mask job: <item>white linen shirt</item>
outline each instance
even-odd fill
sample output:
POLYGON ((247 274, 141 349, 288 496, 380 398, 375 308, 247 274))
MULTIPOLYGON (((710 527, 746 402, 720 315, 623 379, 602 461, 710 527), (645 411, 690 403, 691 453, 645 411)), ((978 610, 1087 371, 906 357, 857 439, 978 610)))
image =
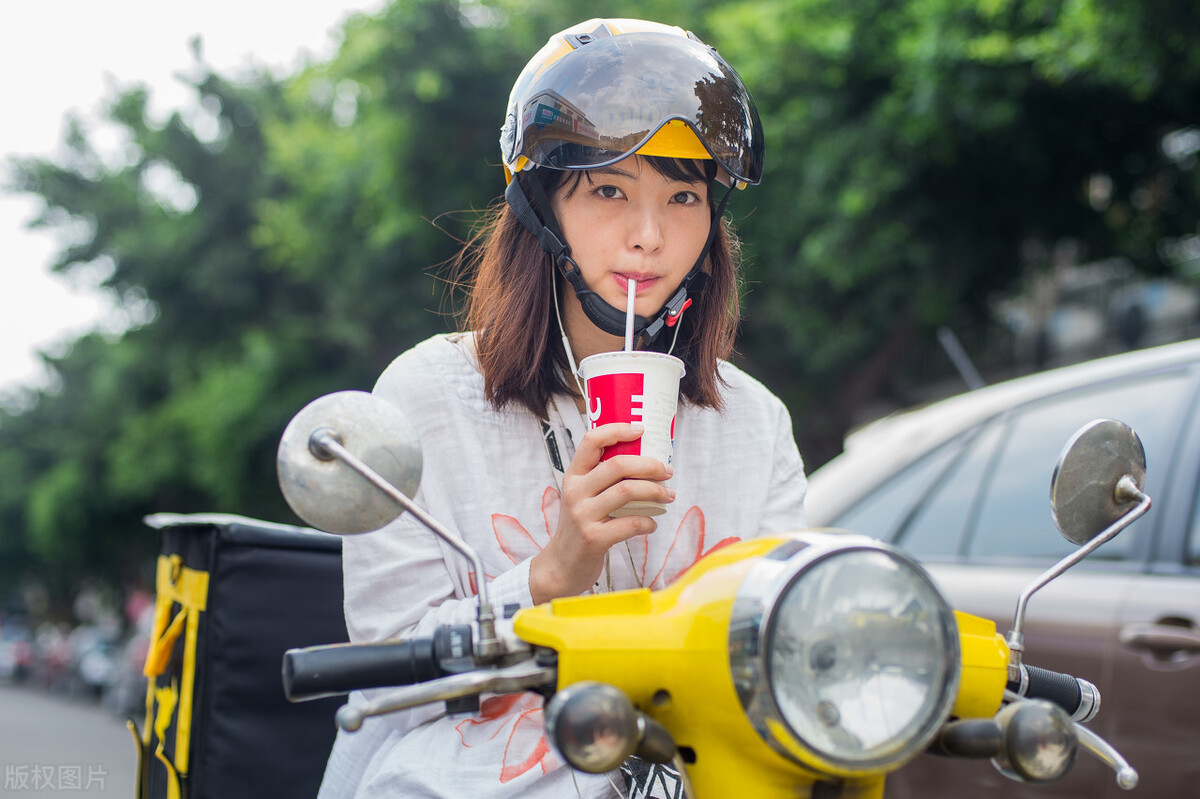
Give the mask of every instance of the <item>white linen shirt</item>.
MULTIPOLYGON (((381 376, 373 392, 402 409, 416 428, 425 460, 416 502, 479 551, 489 583, 490 600, 499 616, 506 604, 530 608, 529 563, 558 528, 559 479, 549 454, 548 437, 558 444, 565 467, 586 428, 572 400, 561 398, 550 410, 549 437, 537 417, 517 405, 498 412, 486 399, 471 334, 449 334, 430 338, 398 357, 381 376)), ((731 364, 720 362, 725 409, 720 413, 681 401, 676 420, 672 486, 677 493, 654 533, 615 547, 610 554, 611 577, 602 575, 596 589, 662 588, 713 548, 741 538, 803 529, 806 482, 786 407, 770 391, 731 364)), ((540 696, 522 694, 485 698, 479 715, 447 717, 439 705, 368 719, 359 732, 338 734, 319 799, 386 797, 611 797, 622 777, 576 773, 563 765, 543 735, 540 696)), ((477 579, 469 562, 406 514, 380 531, 343 539, 344 609, 351 641, 362 642, 430 635, 438 624, 473 622, 477 579)))

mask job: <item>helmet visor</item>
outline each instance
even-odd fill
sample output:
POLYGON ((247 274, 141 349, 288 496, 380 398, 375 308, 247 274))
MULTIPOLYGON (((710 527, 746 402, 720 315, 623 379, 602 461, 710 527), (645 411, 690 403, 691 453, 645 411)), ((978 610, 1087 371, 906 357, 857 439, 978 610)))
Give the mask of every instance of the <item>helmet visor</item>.
POLYGON ((712 159, 734 179, 756 185, 762 177, 763 141, 758 115, 752 99, 738 75, 713 49, 695 40, 654 32, 641 32, 596 39, 572 54, 559 59, 525 85, 502 134, 507 164, 514 168, 523 157, 536 166, 558 169, 583 169, 607 166, 639 150, 667 121, 680 120, 690 127, 712 159))

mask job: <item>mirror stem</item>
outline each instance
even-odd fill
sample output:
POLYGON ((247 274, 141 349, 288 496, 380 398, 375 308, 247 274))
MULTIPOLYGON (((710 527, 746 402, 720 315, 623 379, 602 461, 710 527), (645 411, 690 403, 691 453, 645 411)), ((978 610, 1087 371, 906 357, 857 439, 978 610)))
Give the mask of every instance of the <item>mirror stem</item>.
POLYGON ((1139 489, 1132 478, 1126 475, 1119 480, 1114 491, 1114 499, 1121 505, 1135 500, 1138 505, 1128 511, 1105 530, 1090 541, 1052 566, 1027 587, 1019 597, 1013 625, 1006 639, 1011 655, 1008 669, 1010 681, 1019 680, 1023 649, 1023 628, 1027 605, 1032 595, 1111 539, 1147 512, 1151 505, 1151 498, 1139 489))
POLYGON ((336 459, 344 463, 397 503, 427 528, 470 561, 477 576, 478 604, 477 621, 481 638, 474 646, 476 657, 484 662, 497 658, 502 652, 502 645, 496 633, 495 615, 488 597, 486 577, 482 560, 478 553, 457 535, 442 525, 422 508, 343 446, 336 432, 324 426, 312 432, 309 441, 309 448, 314 456, 322 460, 336 459))

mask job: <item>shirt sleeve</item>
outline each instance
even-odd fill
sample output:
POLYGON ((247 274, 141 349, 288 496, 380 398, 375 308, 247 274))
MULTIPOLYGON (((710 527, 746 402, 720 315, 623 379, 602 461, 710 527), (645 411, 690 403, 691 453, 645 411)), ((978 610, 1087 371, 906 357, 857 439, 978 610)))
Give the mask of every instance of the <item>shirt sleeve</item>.
POLYGON ((795 441, 790 415, 781 401, 773 397, 775 408, 775 440, 770 477, 770 485, 761 517, 759 535, 765 535, 799 530, 807 527, 807 518, 804 508, 807 484, 803 463, 795 441))
MULTIPOLYGON (((440 625, 472 623, 476 618, 478 582, 487 579, 489 599, 498 618, 503 616, 505 605, 532 606, 528 584, 529 560, 496 570, 494 560, 487 565, 488 575, 476 575, 469 560, 410 515, 405 513, 381 530, 347 538, 343 542, 344 609, 348 631, 352 642, 368 642, 428 635, 440 625)), ((381 376, 373 392, 399 408, 420 426, 427 478, 436 459, 442 473, 460 473, 463 467, 448 461, 458 449, 446 432, 452 428, 456 413, 465 412, 453 399, 458 372, 451 373, 445 365, 458 355, 448 341, 435 337, 402 354, 381 376)), ((453 533, 471 543, 473 531, 454 529, 453 517, 421 488, 414 498, 417 504, 427 509, 453 533)))
MULTIPOLYGON (((448 564, 464 559, 461 554, 450 550, 431 532, 409 517, 403 517, 382 530, 346 539, 343 544, 343 567, 346 623, 351 642, 359 643, 428 635, 441 624, 471 624, 476 618, 478 603, 476 596, 461 597, 448 564)), ((529 607, 533 605, 528 586, 529 563, 528 558, 489 580, 487 587, 490 603, 497 617, 503 617, 505 606, 529 607)))
MULTIPOLYGON (((435 535, 406 514, 381 531, 345 538, 343 545, 344 610, 348 634, 353 644, 430 636, 441 624, 475 624, 478 604, 477 596, 463 596, 457 586, 461 583, 451 564, 463 563, 462 556, 446 547, 435 535)), ((501 619, 505 604, 533 605, 528 588, 528 559, 498 575, 488 583, 489 598, 496 616, 501 619)), ((379 736, 384 729, 403 733, 445 714, 442 706, 435 704, 383 715, 371 720, 379 736)), ((355 753, 374 749, 366 737, 347 736, 344 755, 353 759, 355 753)), ((384 695, 389 689, 373 689, 350 694, 353 705, 384 695)))
MULTIPOLYGON (((344 538, 343 544, 344 610, 350 641, 358 643, 427 636, 440 624, 471 624, 476 618, 477 598, 460 596, 457 577, 449 564, 462 562, 458 552, 447 553, 435 535, 406 514, 381 531, 344 538)), ((368 718, 361 729, 353 733, 339 732, 319 794, 322 799, 347 799, 360 795, 360 784, 382 753, 384 757, 404 734, 445 714, 440 702, 368 718)), ((517 564, 489 582, 489 598, 498 617, 506 604, 533 605, 528 590, 528 560, 517 564)), ((389 693, 389 688, 351 692, 349 703, 358 706, 389 693)), ((459 754, 456 746, 447 756, 459 754)))

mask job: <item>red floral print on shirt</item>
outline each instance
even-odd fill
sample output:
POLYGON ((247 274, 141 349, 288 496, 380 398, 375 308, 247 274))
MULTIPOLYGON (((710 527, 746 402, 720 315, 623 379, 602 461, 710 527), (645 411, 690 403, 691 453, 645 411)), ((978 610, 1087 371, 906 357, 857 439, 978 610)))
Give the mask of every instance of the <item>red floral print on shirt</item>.
POLYGON ((648 582, 649 536, 641 536, 629 542, 634 559, 634 567, 641 585, 656 590, 669 586, 700 559, 710 553, 741 539, 735 535, 720 540, 707 550, 704 549, 706 534, 704 514, 698 506, 693 506, 687 512, 677 529, 667 553, 654 576, 648 582))
MULTIPOLYGON (((492 524, 495 537, 503 553, 515 564, 542 551, 544 544, 535 539, 515 517, 497 513, 492 515, 492 524)), ((542 494, 542 512, 544 524, 544 541, 548 541, 558 526, 560 497, 559 493, 554 487, 547 487, 542 494)), ((475 595, 479 592, 475 574, 472 570, 469 574, 471 595, 475 595)), ((487 579, 494 579, 494 575, 488 574, 487 579)))
POLYGON ((503 737, 504 751, 499 779, 501 783, 507 783, 536 767, 540 767, 543 775, 559 765, 544 736, 542 700, 539 696, 527 693, 492 697, 483 701, 479 716, 459 722, 455 728, 459 733, 464 747, 468 748, 503 737))
MULTIPOLYGON (((482 705, 480 715, 456 725, 465 746, 506 735, 499 782, 506 783, 538 766, 544 774, 558 765, 544 736, 541 698, 528 694, 489 698, 482 705)), ((630 542, 629 556, 640 585, 654 589, 662 588, 672 583, 703 556, 739 540, 736 536, 725 537, 705 551, 705 521, 703 512, 697 505, 687 511, 675 532, 668 551, 648 582, 649 536, 640 536, 630 542)), ((532 535, 515 517, 493 513, 492 526, 497 542, 507 558, 515 564, 540 552, 556 531, 559 517, 560 495, 554 487, 547 487, 542 496, 543 529, 532 535)), ((470 576, 472 593, 478 593, 473 572, 470 576)))

